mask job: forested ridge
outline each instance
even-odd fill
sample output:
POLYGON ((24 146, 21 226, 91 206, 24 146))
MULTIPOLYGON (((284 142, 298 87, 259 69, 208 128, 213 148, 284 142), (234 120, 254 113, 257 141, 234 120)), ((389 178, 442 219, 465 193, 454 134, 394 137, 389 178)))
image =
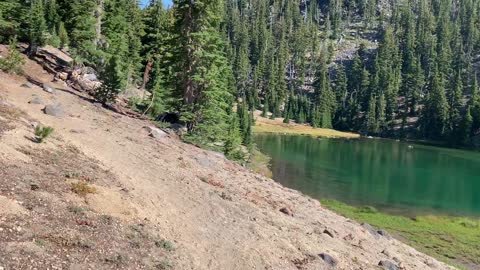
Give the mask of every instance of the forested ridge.
POLYGON ((145 88, 150 94, 138 102, 138 107, 155 118, 167 112, 176 114, 189 131, 185 138, 200 144, 221 146, 227 155, 236 158, 242 155, 241 144, 251 146, 251 128, 254 110, 261 110, 264 117, 284 117, 284 122, 307 123, 315 127, 331 128, 376 136, 423 139, 445 142, 454 146, 472 145, 472 140, 480 131, 480 99, 477 75, 480 58, 480 0, 357 0, 353 1, 315 0, 177 0, 171 9, 165 9, 160 1, 154 0, 142 10, 137 0, 1 0, 0 5, 1 42, 16 41, 29 43, 28 54, 35 55, 37 48, 48 44, 69 51, 74 57, 74 65, 95 67, 103 84, 93 95, 104 104, 114 102, 117 95, 129 87, 145 88))

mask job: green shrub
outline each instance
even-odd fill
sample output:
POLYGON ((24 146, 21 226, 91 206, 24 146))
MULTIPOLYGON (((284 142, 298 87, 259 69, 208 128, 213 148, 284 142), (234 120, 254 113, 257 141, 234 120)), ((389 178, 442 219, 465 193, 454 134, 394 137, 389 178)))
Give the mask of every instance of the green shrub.
POLYGON ((35 129, 35 135, 38 142, 40 143, 44 142, 46 138, 47 138, 53 133, 54 129, 51 127, 45 127, 37 126, 35 129))
POLYGON ((25 62, 25 61, 22 55, 17 51, 16 46, 17 43, 15 38, 12 38, 9 43, 8 55, 4 58, 0 58, 0 69, 8 73, 22 74, 22 66, 25 62))
POLYGON ((61 44, 61 41, 59 37, 56 33, 56 29, 55 31, 54 29, 52 34, 48 36, 47 43, 49 45, 56 48, 60 48, 61 44))
POLYGON ((171 251, 175 249, 174 244, 171 242, 167 240, 161 239, 163 240, 156 241, 155 244, 157 247, 162 248, 168 251, 171 251))

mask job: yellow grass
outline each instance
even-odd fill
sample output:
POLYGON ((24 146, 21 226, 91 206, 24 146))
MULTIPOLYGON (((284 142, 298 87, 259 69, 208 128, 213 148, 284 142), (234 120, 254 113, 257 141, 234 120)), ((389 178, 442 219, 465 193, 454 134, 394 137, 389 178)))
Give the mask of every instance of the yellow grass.
POLYGON ((258 116, 256 119, 256 124, 253 128, 253 133, 269 133, 282 134, 303 135, 307 135, 319 137, 334 138, 358 138, 361 136, 359 134, 344 132, 337 131, 332 129, 314 128, 310 126, 291 123, 289 124, 284 124, 282 119, 277 119, 273 120, 258 116))

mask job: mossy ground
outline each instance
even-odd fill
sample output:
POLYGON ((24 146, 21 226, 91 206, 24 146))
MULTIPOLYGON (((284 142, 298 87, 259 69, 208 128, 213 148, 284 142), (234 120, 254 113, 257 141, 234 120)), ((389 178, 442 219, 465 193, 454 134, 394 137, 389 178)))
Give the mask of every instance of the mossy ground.
POLYGON ((434 216, 421 216, 413 218, 392 215, 379 212, 371 207, 354 207, 332 200, 322 200, 322 205, 336 212, 359 222, 366 222, 376 227, 385 229, 398 238, 403 240, 418 250, 426 253, 438 259, 462 269, 466 266, 465 268, 476 269, 480 268, 480 219, 460 217, 434 216))

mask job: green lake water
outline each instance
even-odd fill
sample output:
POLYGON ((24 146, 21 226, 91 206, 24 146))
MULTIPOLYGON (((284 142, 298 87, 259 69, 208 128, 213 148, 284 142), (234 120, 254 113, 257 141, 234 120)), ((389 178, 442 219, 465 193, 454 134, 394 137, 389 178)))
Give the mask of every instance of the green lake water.
POLYGON ((321 199, 333 199, 346 203, 359 206, 368 205, 390 213, 407 215, 438 214, 480 216, 480 152, 467 151, 412 144, 390 140, 370 139, 347 140, 339 139, 321 139, 305 136, 257 135, 255 140, 260 150, 271 157, 271 169, 275 180, 286 186, 300 191, 314 198, 321 199))

